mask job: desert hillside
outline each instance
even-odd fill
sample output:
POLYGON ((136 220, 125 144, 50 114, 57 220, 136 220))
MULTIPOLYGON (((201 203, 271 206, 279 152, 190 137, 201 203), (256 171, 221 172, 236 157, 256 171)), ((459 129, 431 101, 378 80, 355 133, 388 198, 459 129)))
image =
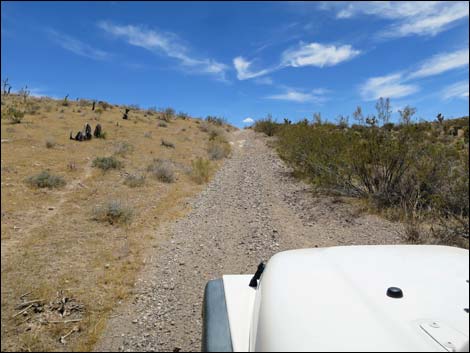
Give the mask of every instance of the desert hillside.
POLYGON ((1 218, 2 350, 87 350, 92 346, 104 325, 107 313, 129 294, 133 286, 136 272, 142 265, 141 253, 151 239, 162 237, 156 230, 157 226, 186 213, 185 199, 198 193, 218 168, 230 149, 223 136, 232 128, 218 118, 194 119, 183 113, 176 114, 172 109, 142 109, 86 100, 35 98, 24 93, 2 95, 1 144, 1 218), (101 126, 101 135, 84 141, 73 140, 88 122, 94 134, 97 124, 101 126), (127 119, 123 119, 127 109, 127 119))

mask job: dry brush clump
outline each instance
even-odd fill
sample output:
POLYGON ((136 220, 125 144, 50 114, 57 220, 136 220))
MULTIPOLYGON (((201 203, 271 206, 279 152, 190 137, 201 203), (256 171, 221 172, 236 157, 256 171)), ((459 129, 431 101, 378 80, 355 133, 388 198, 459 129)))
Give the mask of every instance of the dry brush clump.
POLYGON ((145 176, 141 174, 130 174, 125 177, 124 184, 132 188, 137 187, 143 186, 145 183, 145 176))
POLYGON ((171 161, 159 159, 155 159, 147 168, 147 171, 156 179, 165 183, 173 183, 176 179, 173 167, 173 163, 171 161))
POLYGON ((112 200, 102 204, 94 207, 92 211, 92 218, 96 221, 108 223, 112 225, 115 224, 129 224, 132 220, 134 215, 134 211, 132 207, 121 201, 117 200, 112 200))
POLYGON ((215 160, 219 160, 227 157, 230 155, 231 149, 230 145, 224 137, 219 136, 219 137, 213 139, 208 142, 208 149, 207 147, 208 154, 210 159, 215 160))
POLYGON ((98 168, 104 171, 107 171, 113 169, 119 169, 123 166, 122 162, 115 158, 116 157, 110 156, 112 157, 97 157, 93 160, 92 165, 93 167, 98 168))
MULTIPOLYGON (((277 148, 280 156, 290 164, 298 174, 308 179, 317 190, 334 194, 367 199, 377 210, 397 209, 403 214, 402 218, 410 222, 410 241, 416 242, 418 230, 418 221, 433 224, 432 231, 436 242, 451 244, 461 244, 463 238, 468 245, 468 221, 469 217, 468 196, 469 171, 468 162, 468 144, 463 133, 459 136, 450 129, 450 133, 440 132, 436 135, 433 131, 445 131, 436 123, 414 123, 411 117, 414 110, 410 108, 402 111, 402 121, 397 125, 391 125, 388 121, 379 126, 379 120, 373 116, 364 117, 361 123, 349 127, 316 121, 312 123, 304 121, 294 124, 278 124, 271 119, 265 119, 254 125, 255 130, 277 136, 277 148)), ((361 117, 363 112, 359 110, 355 117, 361 117)))
POLYGON ((190 175, 193 180, 198 184, 202 184, 209 181, 210 173, 211 170, 210 161, 202 158, 197 158, 196 160, 192 161, 192 163, 190 175))
POLYGON ((56 188, 60 188, 66 184, 65 180, 60 176, 54 175, 47 171, 43 171, 38 174, 27 178, 26 181, 31 187, 40 188, 50 188, 48 189, 56 188))

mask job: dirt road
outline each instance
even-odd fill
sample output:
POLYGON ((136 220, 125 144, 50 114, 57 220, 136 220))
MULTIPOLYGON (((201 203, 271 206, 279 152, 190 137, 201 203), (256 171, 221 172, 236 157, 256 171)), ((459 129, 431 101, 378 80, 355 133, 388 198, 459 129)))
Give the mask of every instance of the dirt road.
POLYGON ((253 273, 261 260, 267 261, 275 252, 297 248, 360 244, 391 244, 400 242, 402 230, 400 226, 371 215, 362 214, 348 204, 334 198, 315 198, 306 185, 293 179, 287 167, 265 143, 265 138, 247 130, 240 130, 231 135, 233 154, 202 193, 190 202, 191 212, 184 218, 173 224, 169 224, 156 231, 165 234, 165 240, 150 246, 144 270, 139 277, 132 302, 119 307, 111 317, 101 341, 94 347, 98 351, 196 351, 200 350, 201 324, 201 308, 204 287, 207 281, 226 274, 253 273))

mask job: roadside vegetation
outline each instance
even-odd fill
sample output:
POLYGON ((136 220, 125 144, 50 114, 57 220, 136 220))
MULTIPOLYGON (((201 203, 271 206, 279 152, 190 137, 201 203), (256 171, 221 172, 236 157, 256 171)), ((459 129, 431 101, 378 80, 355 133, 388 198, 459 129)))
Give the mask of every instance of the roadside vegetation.
POLYGON ((225 143, 221 136, 231 127, 225 124, 193 117, 170 108, 144 110, 135 105, 117 105, 97 100, 67 96, 56 99, 30 96, 27 87, 12 92, 5 78, 1 94, 2 180, 1 194, 2 214, 1 240, 2 252, 1 294, 2 298, 2 351, 90 351, 106 325, 110 312, 131 294, 146 253, 158 246, 157 229, 164 222, 170 222, 184 215, 187 210, 185 200, 201 191, 221 164, 220 153, 214 153, 214 160, 209 160, 208 143, 225 143), (85 140, 75 139, 79 132, 85 133, 87 123, 92 127, 92 137, 85 140), (211 134, 200 129, 200 123, 209 124, 211 134))
POLYGON ((446 120, 440 113, 434 122, 416 122, 413 118, 416 109, 408 106, 399 111, 400 121, 396 124, 390 122, 391 112, 389 100, 380 99, 376 105, 377 114, 365 116, 359 106, 353 114, 354 124, 350 125, 348 117, 340 116, 335 124, 323 121, 320 113, 314 114, 312 121, 306 119, 293 124, 287 118, 281 124, 269 117, 254 123, 254 130, 275 137, 275 144, 280 156, 292 166, 296 174, 311 183, 317 192, 356 198, 366 201, 368 207, 396 220, 403 220, 406 224, 408 241, 414 243, 431 243, 455 245, 468 248, 469 226, 469 118, 446 120))

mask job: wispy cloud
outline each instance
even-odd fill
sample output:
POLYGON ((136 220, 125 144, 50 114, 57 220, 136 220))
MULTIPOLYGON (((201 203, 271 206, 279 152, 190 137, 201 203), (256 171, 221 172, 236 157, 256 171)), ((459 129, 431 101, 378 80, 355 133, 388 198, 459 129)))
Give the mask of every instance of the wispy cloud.
POLYGON ((389 75, 369 78, 364 84, 360 86, 360 93, 363 100, 368 101, 375 100, 381 97, 396 98, 407 96, 419 91, 419 86, 412 84, 407 84, 403 83, 404 77, 402 73, 395 73, 389 75))
POLYGON ((267 69, 256 71, 254 71, 250 70, 250 66, 252 66, 252 62, 249 61, 240 56, 233 59, 233 63, 237 73, 237 78, 240 80, 244 80, 253 78, 261 76, 273 71, 273 69, 267 69))
POLYGON ((228 69, 228 66, 215 60, 208 58, 199 58, 193 57, 188 47, 184 45, 177 35, 173 33, 148 29, 141 26, 129 25, 117 25, 103 21, 98 23, 98 26, 106 32, 116 37, 124 39, 128 44, 143 48, 154 53, 167 56, 178 60, 181 66, 190 72, 198 74, 208 74, 213 75, 220 79, 225 80, 225 74, 228 69))
POLYGON ((418 78, 431 76, 440 74, 450 70, 466 67, 468 68, 469 62, 469 54, 468 47, 454 52, 448 53, 442 53, 438 54, 427 60, 423 62, 417 70, 409 75, 409 78, 418 78))
POLYGON ((274 83, 274 81, 269 77, 260 77, 255 79, 254 82, 261 85, 273 85, 274 83))
POLYGON ((321 7, 324 9, 336 9, 336 18, 350 18, 362 15, 369 15, 378 17, 393 21, 390 27, 379 33, 379 37, 390 38, 404 37, 413 35, 426 36, 433 36, 446 30, 457 24, 459 20, 469 16, 469 5, 467 1, 424 1, 417 3, 413 1, 359 1, 357 2, 331 2, 324 3, 321 7))
MULTIPOLYGON (((381 97, 398 98, 410 95, 416 92, 420 89, 417 83, 421 79, 441 74, 453 70, 466 67, 468 68, 469 62, 469 54, 467 48, 447 53, 440 53, 435 55, 419 64, 417 69, 408 69, 399 73, 395 73, 383 76, 369 78, 365 83, 360 86, 360 91, 361 97, 365 100, 373 100, 381 97)), ((449 91, 455 92, 455 87, 450 87, 454 89, 449 91)), ((462 85, 457 88, 461 89, 462 85)))
POLYGON ((327 100, 325 94, 329 91, 324 89, 315 89, 311 91, 307 92, 303 92, 292 88, 286 88, 284 92, 280 94, 271 95, 266 97, 266 99, 287 101, 301 103, 312 103, 321 104, 327 100))
POLYGON ((323 67, 336 65, 342 62, 347 61, 360 54, 360 50, 356 50, 349 45, 326 45, 318 43, 308 43, 300 42, 297 46, 287 49, 281 54, 280 63, 274 67, 257 70, 251 70, 252 62, 240 56, 235 58, 233 62, 239 80, 244 80, 259 77, 278 70, 288 67, 293 67, 295 68, 307 66, 323 67))
POLYGON ((60 46, 65 49, 75 54, 92 59, 97 60, 105 60, 110 58, 111 54, 107 52, 93 47, 77 39, 65 34, 52 29, 47 30, 47 31, 51 39, 60 46))
POLYGON ((339 46, 331 45, 325 45, 318 43, 303 43, 301 42, 298 47, 288 49, 282 53, 281 62, 281 67, 286 67, 290 66, 293 67, 314 66, 318 67, 333 66, 345 61, 349 60, 360 54, 360 51, 354 49, 349 45, 343 45, 339 46))
POLYGON ((448 100, 454 98, 468 99, 469 97, 469 81, 460 81, 446 87, 441 91, 442 95, 441 95, 444 100, 448 100))

